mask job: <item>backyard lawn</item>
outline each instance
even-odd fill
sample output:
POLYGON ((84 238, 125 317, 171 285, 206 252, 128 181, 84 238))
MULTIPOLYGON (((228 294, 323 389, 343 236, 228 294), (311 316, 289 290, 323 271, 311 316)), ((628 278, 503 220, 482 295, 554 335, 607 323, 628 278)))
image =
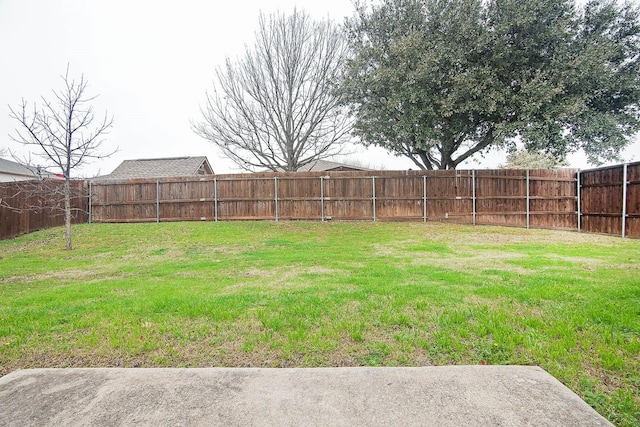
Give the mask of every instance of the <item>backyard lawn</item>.
POLYGON ((20 368, 53 367, 196 367, 221 366, 264 367, 397 366, 504 364, 538 365, 556 377, 617 426, 640 426, 640 241, 568 232, 430 223, 198 222, 149 224, 84 224, 73 227, 75 251, 65 252, 62 228, 50 229, 0 243, 0 376, 20 368))

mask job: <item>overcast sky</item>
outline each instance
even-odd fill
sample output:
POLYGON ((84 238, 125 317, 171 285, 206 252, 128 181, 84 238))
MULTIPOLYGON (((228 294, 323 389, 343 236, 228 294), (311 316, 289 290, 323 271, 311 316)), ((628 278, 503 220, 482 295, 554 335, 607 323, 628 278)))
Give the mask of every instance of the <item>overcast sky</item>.
MULTIPOLYGON (((39 101, 41 96, 52 98, 52 90, 62 89, 61 77, 69 63, 71 76, 84 75, 89 82, 88 94, 99 96, 93 103, 98 116, 106 111, 114 117, 114 124, 104 144, 105 151, 119 150, 110 158, 96 161, 75 173, 84 176, 110 173, 121 161, 127 159, 206 155, 216 173, 239 172, 229 160, 221 158, 215 146, 192 133, 190 121, 200 119, 199 105, 205 100, 205 91, 212 89, 214 68, 223 63, 226 55, 234 57, 242 53, 243 45, 252 43, 259 12, 291 12, 295 6, 319 18, 328 16, 340 22, 354 10, 350 0, 305 1, 301 0, 238 0, 234 1, 192 0, 170 1, 154 0, 0 0, 0 147, 24 154, 24 148, 9 140, 8 134, 13 134, 17 123, 9 117, 8 105, 18 106, 23 98, 30 102, 39 101)), ((392 156, 379 149, 359 148, 351 157, 370 166, 391 169, 416 168, 410 160, 392 156)), ((504 154, 491 153, 465 167, 495 167, 504 161, 504 154)), ((624 152, 625 160, 640 160, 640 141, 624 152)), ((582 156, 571 156, 571 167, 588 167, 582 156)))

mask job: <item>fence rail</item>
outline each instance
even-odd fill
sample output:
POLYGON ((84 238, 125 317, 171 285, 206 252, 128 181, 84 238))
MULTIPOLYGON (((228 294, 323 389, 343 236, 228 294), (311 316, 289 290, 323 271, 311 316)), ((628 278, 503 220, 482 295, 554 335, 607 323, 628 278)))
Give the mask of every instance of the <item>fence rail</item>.
MULTIPOLYGON (((109 181, 79 181, 74 185, 85 188, 88 198, 74 200, 76 209, 86 213, 78 215, 74 222, 148 222, 183 221, 274 220, 438 221, 523 227, 574 230, 640 238, 640 162, 584 171, 567 169, 549 170, 376 171, 271 173, 109 181)), ((20 212, 0 205, 0 240, 36 230, 63 224, 63 218, 43 200, 25 200, 25 194, 16 194, 11 185, 0 185, 0 198, 15 204, 42 205, 41 210, 20 212)))

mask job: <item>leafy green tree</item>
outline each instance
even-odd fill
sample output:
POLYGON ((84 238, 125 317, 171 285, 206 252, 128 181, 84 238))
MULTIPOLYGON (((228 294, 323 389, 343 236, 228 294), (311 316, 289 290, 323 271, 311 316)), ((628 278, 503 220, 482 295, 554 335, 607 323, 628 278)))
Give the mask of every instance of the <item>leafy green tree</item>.
POLYGON ((572 0, 462 0, 454 2, 445 0, 383 0, 377 5, 356 4, 356 14, 346 24, 352 56, 347 62, 342 91, 356 119, 354 131, 364 145, 379 145, 398 155, 406 156, 423 169, 451 169, 478 153, 496 147, 513 149, 520 139, 528 150, 548 152, 559 159, 578 149, 584 150, 591 162, 614 159, 640 126, 640 58, 640 28, 637 10, 629 5, 620 6, 609 0, 592 0, 580 11, 572 0))

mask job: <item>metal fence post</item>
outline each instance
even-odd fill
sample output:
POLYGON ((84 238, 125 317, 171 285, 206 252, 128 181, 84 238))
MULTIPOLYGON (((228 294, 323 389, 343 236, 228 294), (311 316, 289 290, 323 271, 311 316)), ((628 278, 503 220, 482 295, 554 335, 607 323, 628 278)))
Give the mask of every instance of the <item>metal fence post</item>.
POLYGON ((476 225, 476 183, 475 174, 475 170, 476 169, 472 170, 472 211, 473 225, 476 225))
POLYGON ((156 180, 156 222, 159 223, 160 221, 159 202, 159 180, 156 180))
POLYGON ((376 195, 375 180, 375 176, 372 176, 372 193, 373 213, 373 220, 375 223, 376 219, 376 195))
POLYGON ((92 222, 92 183, 93 182, 89 181, 89 190, 88 209, 88 223, 91 224, 92 222))
POLYGON ((626 221, 627 213, 626 215, 627 207, 627 193, 628 171, 628 167, 627 163, 623 163, 623 183, 622 206, 622 238, 626 238, 626 221))
POLYGON ((218 205, 217 186, 217 178, 214 178, 214 216, 216 223, 218 220, 218 205))
POLYGON ((526 228, 529 229, 530 227, 530 191, 529 187, 530 181, 529 175, 529 171, 527 168, 526 173, 526 228))
POLYGON ((274 176, 274 180, 275 200, 275 221, 277 221, 279 220, 278 215, 278 180, 277 175, 275 178, 274 176))
POLYGON ((581 174, 579 169, 576 174, 577 200, 577 231, 580 232, 581 230, 581 174))
POLYGON ((427 222, 427 176, 423 174, 423 222, 427 222))

